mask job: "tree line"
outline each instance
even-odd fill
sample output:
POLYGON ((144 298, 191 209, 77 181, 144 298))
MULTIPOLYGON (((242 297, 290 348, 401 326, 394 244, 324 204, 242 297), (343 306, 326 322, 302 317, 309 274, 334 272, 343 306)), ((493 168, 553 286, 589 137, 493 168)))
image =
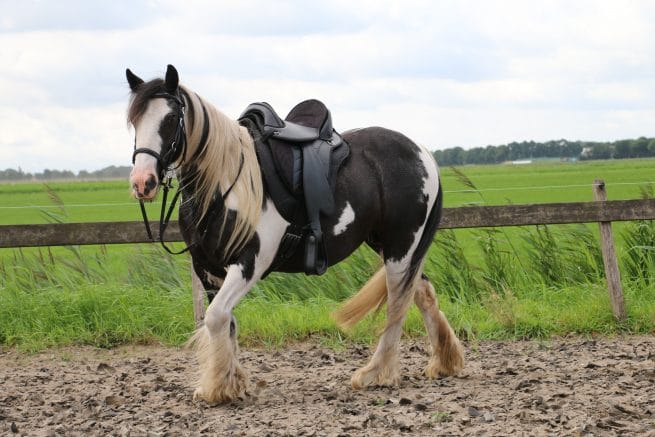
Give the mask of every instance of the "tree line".
POLYGON ((132 167, 122 166, 110 166, 105 168, 91 172, 84 170, 79 171, 77 174, 69 170, 56 170, 46 169, 42 172, 37 172, 33 173, 25 172, 19 167, 17 170, 9 168, 4 170, 0 170, 0 181, 29 181, 64 180, 83 180, 106 179, 128 179, 132 167))
POLYGON ((611 142, 570 141, 564 139, 545 142, 525 141, 496 146, 477 147, 469 149, 457 147, 432 152, 440 165, 445 166, 472 164, 496 164, 510 161, 529 160, 543 158, 557 158, 565 160, 593 160, 655 157, 655 138, 640 137, 636 139, 628 139, 611 142))
MULTIPOLYGON (((457 147, 434 151, 433 154, 441 166, 449 166, 471 164, 496 164, 511 161, 528 160, 544 158, 553 158, 567 160, 596 160, 655 157, 655 138, 640 137, 636 139, 627 139, 610 142, 570 141, 564 139, 545 142, 525 141, 496 146, 477 147, 468 149, 457 147)), ((0 170, 0 181, 78 180, 101 179, 128 179, 131 170, 130 166, 111 166, 91 172, 82 169, 77 174, 69 170, 54 170, 46 169, 42 172, 31 173, 25 172, 21 169, 10 169, 0 170)))

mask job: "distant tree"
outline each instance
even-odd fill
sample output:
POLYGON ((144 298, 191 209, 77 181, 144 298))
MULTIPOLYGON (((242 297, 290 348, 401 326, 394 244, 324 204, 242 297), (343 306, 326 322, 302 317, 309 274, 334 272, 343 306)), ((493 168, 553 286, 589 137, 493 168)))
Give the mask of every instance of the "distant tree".
POLYGON ((591 155, 591 159, 597 160, 610 159, 613 157, 612 152, 612 146, 607 143, 600 143, 593 146, 591 155))
POLYGON ((495 162, 497 163, 501 163, 507 161, 509 158, 509 151, 508 146, 504 145, 500 145, 502 146, 495 147, 495 162))
POLYGON ((655 139, 651 139, 648 143, 648 145, 647 147, 649 152, 649 156, 655 156, 655 139))
POLYGON ((617 159, 623 159, 632 157, 631 153, 632 145, 631 146, 632 140, 619 140, 614 143, 614 152, 613 156, 617 159))
POLYGON ((631 142, 631 157, 640 158, 649 156, 649 152, 648 147, 649 143, 649 139, 645 137, 641 137, 631 142))

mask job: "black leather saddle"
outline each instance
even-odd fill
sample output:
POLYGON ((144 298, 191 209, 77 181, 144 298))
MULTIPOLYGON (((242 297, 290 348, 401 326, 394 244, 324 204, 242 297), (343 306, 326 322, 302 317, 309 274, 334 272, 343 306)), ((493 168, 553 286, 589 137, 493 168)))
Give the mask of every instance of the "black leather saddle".
POLYGON ((349 147, 333 127, 330 112, 322 102, 312 99, 300 103, 291 110, 285 120, 281 119, 268 103, 253 103, 239 116, 239 121, 251 130, 255 127, 259 135, 253 135, 260 166, 268 192, 281 215, 291 223, 286 232, 277 254, 276 263, 282 263, 294 254, 302 242, 304 242, 304 269, 306 274, 323 274, 327 268, 328 262, 320 222, 321 215, 334 213, 334 192, 338 170, 349 154, 349 147))

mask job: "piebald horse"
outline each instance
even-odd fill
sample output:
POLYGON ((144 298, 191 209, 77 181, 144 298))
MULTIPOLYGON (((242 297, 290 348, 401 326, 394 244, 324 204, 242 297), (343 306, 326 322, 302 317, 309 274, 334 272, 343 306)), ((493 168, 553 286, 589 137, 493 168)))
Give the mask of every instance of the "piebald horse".
MULTIPOLYGON (((229 118, 196 93, 179 84, 178 72, 170 64, 164 77, 146 82, 127 69, 126 74, 131 93, 127 120, 134 128, 135 142, 130 182, 134 197, 141 201, 152 201, 165 181, 167 172, 174 168, 181 193, 179 211, 180 228, 191 255, 195 272, 202 281, 210 301, 203 325, 197 329, 191 341, 195 348, 199 364, 199 376, 194 396, 211 404, 230 402, 244 395, 248 386, 247 373, 238 362, 237 327, 233 309, 255 283, 270 271, 302 272, 301 254, 281 264, 272 265, 288 224, 276 208, 263 180, 254 143, 254 129, 229 118)), ((439 224, 442 208, 442 192, 437 165, 430 152, 397 132, 376 126, 344 132, 342 136, 350 147, 350 155, 339 170, 334 195, 334 213, 321 216, 321 224, 329 265, 340 262, 364 242, 382 256, 384 266, 334 314, 341 327, 351 327, 371 311, 386 303, 387 320, 376 349, 369 363, 355 372, 351 380, 352 387, 393 386, 400 383, 399 344, 405 315, 412 301, 417 305, 424 319, 432 350, 425 371, 427 378, 457 374, 464 366, 463 348, 439 307, 434 288, 423 272, 424 259, 439 224)))

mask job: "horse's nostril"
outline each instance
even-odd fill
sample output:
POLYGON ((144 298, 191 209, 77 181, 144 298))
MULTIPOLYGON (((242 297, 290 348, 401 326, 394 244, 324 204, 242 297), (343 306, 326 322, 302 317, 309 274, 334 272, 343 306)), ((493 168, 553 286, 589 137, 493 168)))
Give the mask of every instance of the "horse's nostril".
POLYGON ((145 184, 145 188, 146 192, 148 192, 154 189, 157 185, 157 181, 154 175, 150 175, 145 184))

